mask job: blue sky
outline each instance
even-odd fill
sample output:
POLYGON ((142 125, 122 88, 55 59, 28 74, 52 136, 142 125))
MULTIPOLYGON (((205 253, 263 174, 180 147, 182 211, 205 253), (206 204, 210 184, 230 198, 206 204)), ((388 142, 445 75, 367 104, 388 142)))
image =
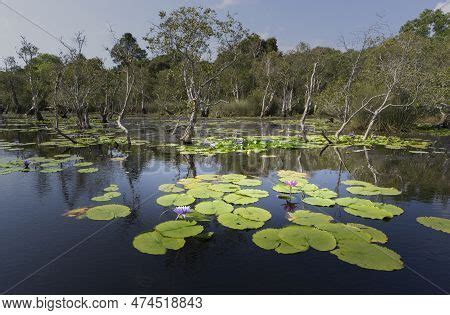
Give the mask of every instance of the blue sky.
POLYGON ((20 41, 20 36, 24 35, 43 51, 57 53, 62 50, 61 45, 53 38, 2 5, 1 1, 7 4, 54 35, 69 42, 76 31, 83 30, 87 36, 86 55, 91 56, 95 55, 107 58, 104 47, 111 45, 111 36, 108 30, 110 24, 117 33, 131 32, 138 38, 142 38, 148 30, 150 23, 158 21, 158 11, 163 10, 169 11, 183 5, 198 5, 211 7, 217 10, 219 14, 232 13, 251 31, 265 37, 274 36, 278 39, 280 49, 285 50, 295 47, 302 40, 314 46, 319 45, 338 47, 341 36, 349 37, 373 24, 382 16, 384 22, 390 26, 392 32, 396 32, 404 22, 417 16, 424 9, 442 6, 447 12, 450 8, 450 0, 307 0, 210 0, 206 1, 156 0, 43 0, 36 1, 26 0, 0 0, 0 57, 14 55, 20 41))

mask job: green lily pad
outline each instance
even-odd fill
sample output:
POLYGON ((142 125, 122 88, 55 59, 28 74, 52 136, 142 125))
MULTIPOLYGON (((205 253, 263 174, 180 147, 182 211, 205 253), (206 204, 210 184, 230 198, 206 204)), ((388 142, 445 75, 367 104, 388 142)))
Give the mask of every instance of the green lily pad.
POLYGON ((169 194, 158 198, 156 201, 159 205, 166 207, 171 206, 186 206, 191 204, 195 202, 195 198, 189 195, 185 194, 169 194))
POLYGON ((307 176, 307 175, 308 174, 295 171, 289 170, 279 170, 277 173, 278 176, 281 177, 294 177, 303 178, 307 176))
POLYGON ((91 162, 78 162, 80 163, 75 163, 74 166, 77 167, 88 167, 93 165, 93 163, 91 162))
POLYGON ((260 199, 256 198, 250 197, 243 195, 235 193, 230 193, 232 194, 225 195, 223 198, 224 201, 228 203, 242 205, 251 204, 256 202, 260 199))
POLYGON ((99 196, 91 198, 92 201, 99 202, 106 202, 111 200, 112 199, 104 195, 100 196, 99 196))
POLYGON ((378 245, 356 240, 339 241, 339 247, 331 252, 334 255, 339 259, 345 262, 356 265, 362 268, 383 271, 391 271, 403 269, 403 263, 400 255, 389 249, 378 245))
POLYGON ((158 187, 159 192, 160 191, 170 193, 177 193, 182 192, 185 190, 182 188, 178 187, 174 184, 163 184, 158 187))
POLYGON ((375 219, 380 219, 391 218, 393 217, 392 213, 389 212, 377 207, 373 205, 352 204, 348 207, 344 207, 344 211, 350 214, 364 218, 375 219))
POLYGON ((131 212, 131 208, 121 205, 113 204, 109 204, 111 205, 104 205, 91 208, 86 212, 86 216, 90 219, 95 220, 111 220, 115 218, 124 217, 128 216, 131 212))
POLYGON ((208 201, 202 202, 196 205, 195 210, 196 211, 203 214, 208 215, 219 215, 225 213, 231 213, 233 210, 233 206, 221 200, 216 200, 212 201, 208 201))
POLYGON ((307 198, 303 198, 302 200, 304 203, 316 206, 329 207, 335 205, 335 201, 331 199, 320 198, 314 197, 305 197, 307 198))
POLYGON ((365 225, 353 223, 348 223, 347 226, 352 226, 358 228, 367 233, 371 235, 372 239, 371 238, 371 242, 381 243, 385 243, 388 241, 388 237, 381 231, 372 227, 367 226, 365 225))
POLYGON ((55 155, 54 158, 66 158, 71 157, 71 154, 58 154, 60 155, 55 155))
POLYGON ((327 199, 329 199, 334 198, 338 196, 337 193, 326 188, 322 188, 324 189, 321 189, 305 191, 305 193, 312 197, 327 199))
POLYGON ((315 227, 321 230, 326 231, 332 234, 338 242, 349 240, 353 240, 369 242, 371 241, 372 237, 370 234, 356 227, 340 223, 326 223, 324 224, 319 224, 315 227))
POLYGON ((241 174, 225 174, 227 175, 222 175, 222 176, 221 180, 225 182, 233 182, 241 180, 246 179, 246 176, 241 174))
POLYGON ((321 213, 312 212, 308 210, 299 210, 289 214, 289 221, 290 221, 296 224, 308 226, 313 226, 318 224, 322 224, 331 222, 333 219, 332 217, 321 213))
POLYGON ((419 217, 415 220, 419 223, 425 226, 441 232, 449 233, 450 235, 450 220, 448 219, 436 217, 419 217))
POLYGON ((214 184, 209 187, 212 190, 219 192, 227 193, 230 192, 235 192, 239 190, 240 188, 239 186, 234 184, 228 183, 223 183, 221 184, 214 184))
POLYGON ((256 207, 246 207, 244 208, 239 208, 235 209, 233 213, 237 214, 246 219, 254 221, 264 222, 270 220, 272 216, 270 212, 264 209, 256 207))
POLYGON ((281 241, 279 235, 278 236, 279 231, 278 229, 268 228, 270 229, 265 229, 257 232, 252 235, 252 241, 259 247, 266 250, 271 250, 275 249, 281 245, 281 241))
POLYGON ((353 204, 369 205, 373 205, 372 201, 366 199, 356 198, 346 197, 344 198, 339 198, 335 199, 336 203, 341 206, 345 207, 349 206, 353 204))
POLYGON ((238 191, 235 193, 242 195, 255 198, 262 198, 270 196, 268 192, 264 190, 254 189, 243 189, 238 191))
POLYGON ((208 188, 199 187, 201 188, 196 188, 188 190, 187 193, 189 195, 195 198, 202 199, 214 198, 215 199, 222 197, 224 193, 222 192, 215 191, 208 188))
POLYGON ((370 196, 379 195, 379 191, 375 189, 370 189, 369 186, 364 187, 362 186, 354 186, 346 188, 347 191, 353 194, 368 196, 370 196))
POLYGON ((257 229, 263 226, 265 222, 254 221, 246 219, 239 215, 232 213, 226 213, 218 216, 218 222, 224 226, 233 229, 240 230, 253 229, 257 229))
POLYGON ((280 230, 278 234, 281 240, 293 247, 297 249, 300 253, 302 251, 306 251, 309 249, 309 245, 304 232, 299 226, 290 226, 280 229, 280 230))
POLYGON ((277 192, 284 193, 288 193, 286 194, 292 193, 296 193, 301 191, 300 187, 296 186, 297 187, 292 187, 292 190, 288 185, 281 183, 273 186, 272 189, 277 192))
POLYGON ((221 179, 221 175, 213 174, 200 174, 202 175, 198 175, 194 178, 202 180, 211 181, 219 180, 221 179))
POLYGON ((373 184, 367 182, 356 180, 346 180, 341 182, 342 184, 352 186, 373 186, 373 184))
POLYGON ((237 181, 233 182, 234 184, 242 186, 258 186, 262 185, 262 181, 257 179, 244 179, 237 181))
POLYGON ((282 254, 294 254, 305 251, 304 249, 300 249, 293 246, 281 240, 280 242, 280 246, 278 246, 275 250, 277 253, 282 254))
POLYGON ((176 250, 182 248, 185 244, 185 239, 179 239, 169 238, 162 236, 158 231, 154 231, 141 234, 135 237, 133 241, 133 246, 139 251, 146 254, 159 255, 163 255, 167 253, 167 249, 176 250))
POLYGON ((45 168, 47 169, 43 169, 38 172, 42 173, 55 173, 63 171, 63 169, 61 168, 45 168))
POLYGON ((105 188, 104 191, 107 192, 114 192, 119 190, 119 189, 118 185, 114 184, 111 184, 111 185, 105 188))
POLYGON ((82 169, 78 169, 78 173, 86 174, 89 173, 93 173, 98 172, 98 168, 80 168, 82 169))
POLYGON ((401 214, 404 212, 402 208, 399 207, 391 204, 381 203, 373 203, 375 206, 381 209, 390 213, 394 216, 396 216, 401 214))
POLYGON ((202 225, 197 225, 197 221, 190 221, 179 220, 175 221, 168 221, 158 224, 154 229, 159 232, 162 236, 166 237, 175 238, 185 238, 194 236, 201 233, 204 229, 202 225))

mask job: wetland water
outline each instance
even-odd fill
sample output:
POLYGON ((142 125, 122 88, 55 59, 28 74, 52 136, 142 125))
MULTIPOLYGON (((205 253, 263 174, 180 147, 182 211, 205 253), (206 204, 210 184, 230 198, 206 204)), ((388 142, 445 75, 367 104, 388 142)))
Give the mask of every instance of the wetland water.
MULTIPOLYGON (((448 167, 449 138, 421 136, 430 140, 440 153, 411 153, 415 149, 395 150, 376 145, 365 151, 361 146, 296 149, 276 149, 264 152, 235 152, 212 155, 180 155, 175 147, 162 147, 157 145, 176 141, 166 129, 174 122, 148 119, 129 119, 127 123, 134 139, 148 140, 146 144, 132 147, 127 159, 110 159, 119 155, 106 144, 80 148, 63 148, 38 145, 52 138, 45 129, 30 130, 27 124, 0 119, 0 161, 26 159, 35 156, 52 157, 58 154, 78 155, 98 169, 97 173, 79 174, 76 167, 68 166, 56 173, 18 172, 0 175, 0 291, 12 294, 420 294, 441 294, 450 291, 450 235, 430 229, 417 223, 418 216, 434 216, 450 219, 448 167), (262 185, 254 188, 267 190, 271 194, 252 205, 268 210, 273 217, 263 226, 279 228, 288 225, 286 201, 278 198, 272 186, 278 182, 277 170, 293 170, 307 173, 309 182, 336 192, 341 197, 354 197, 341 182, 348 179, 365 181, 384 187, 395 187, 403 192, 397 196, 363 196, 374 201, 395 204, 403 209, 404 213, 389 220, 364 219, 345 212, 341 206, 319 207, 305 204, 297 197, 295 210, 305 209, 330 215, 338 222, 363 224, 383 231, 390 238, 386 246, 400 255, 404 263, 404 269, 390 272, 364 269, 340 260, 330 253, 311 250, 291 255, 283 255, 261 249, 251 241, 255 230, 239 231, 224 227, 213 218, 210 222, 201 222, 206 231, 216 233, 209 241, 188 238, 183 248, 160 256, 143 254, 132 246, 134 237, 165 221, 174 219, 175 215, 154 201, 165 193, 157 190, 161 184, 174 183, 179 179, 208 173, 221 174, 233 173, 254 176, 262 180, 262 185), (102 190, 110 184, 117 184, 122 195, 111 202, 129 206, 133 210, 129 216, 108 221, 70 218, 62 215, 68 210, 99 205, 90 198, 103 194, 102 190), (15 150, 4 143, 30 143, 15 150)), ((256 120, 212 120, 199 125, 198 136, 205 139, 209 135, 224 136, 285 134, 295 130, 295 126, 278 120, 262 123, 256 120)))

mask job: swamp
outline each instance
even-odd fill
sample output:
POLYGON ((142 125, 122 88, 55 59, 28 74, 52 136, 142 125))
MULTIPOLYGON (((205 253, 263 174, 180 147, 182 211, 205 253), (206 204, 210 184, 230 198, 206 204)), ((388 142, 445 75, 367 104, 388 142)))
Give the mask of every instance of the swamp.
MULTIPOLYGON (((201 7, 180 7, 169 12, 161 11, 142 40, 127 32, 118 36, 110 25, 111 45, 105 46, 108 60, 86 54, 86 33, 78 31, 70 41, 51 35, 62 52, 58 55, 44 52, 22 35, 16 55, 3 58, 0 76, 0 290, 4 294, 387 294, 448 294, 450 290, 450 183, 449 178, 450 12, 427 9, 398 28, 398 33, 387 32, 381 22, 346 40, 341 48, 313 46, 301 41, 294 49, 280 50, 276 37, 265 38, 246 29, 235 15, 201 7)), ((2 2, 8 13, 18 13, 2 2)))

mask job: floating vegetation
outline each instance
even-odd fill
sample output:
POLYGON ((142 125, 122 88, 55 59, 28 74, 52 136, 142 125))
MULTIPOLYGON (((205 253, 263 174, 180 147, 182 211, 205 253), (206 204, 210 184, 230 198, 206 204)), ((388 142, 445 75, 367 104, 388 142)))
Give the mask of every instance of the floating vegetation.
POLYGON ((436 217, 419 217, 415 220, 417 220, 417 222, 423 225, 432 229, 450 234, 450 220, 448 219, 436 217))
POLYGON ((344 211, 350 214, 361 217, 365 218, 374 219, 389 219, 401 214, 404 212, 401 208, 394 205, 389 204, 372 202, 372 201, 364 199, 347 197, 345 198, 340 198, 336 199, 336 203, 344 207, 344 211))
POLYGON ((202 225, 197 225, 196 221, 173 220, 175 221, 168 221, 158 224, 155 228, 155 230, 165 237, 176 238, 185 238, 194 236, 201 233, 204 229, 202 225))
POLYGON ((165 195, 161 197, 160 197, 155 201, 160 205, 165 207, 174 206, 186 206, 191 204, 195 202, 195 198, 189 195, 185 194, 168 194, 170 195, 165 195))
POLYGON ((263 226, 264 222, 259 221, 255 221, 247 219, 237 214, 233 213, 226 213, 218 216, 218 222, 224 226, 229 228, 238 230, 257 229, 263 226))
POLYGON ((334 200, 325 198, 309 197, 307 197, 302 199, 303 202, 310 205, 325 207, 329 207, 335 205, 336 202, 334 200))
POLYGON ((307 226, 313 226, 319 224, 328 223, 332 221, 333 219, 332 217, 321 213, 312 212, 308 210, 299 210, 289 214, 288 220, 296 224, 307 226))
POLYGON ((119 188, 117 184, 110 184, 109 186, 103 189, 106 192, 114 192, 119 190, 119 188))
POLYGON ((128 216, 131 212, 130 208, 126 206, 115 204, 110 204, 108 205, 104 205, 91 208, 87 210, 86 214, 87 218, 91 219, 92 220, 111 220, 115 218, 124 217, 128 216))
POLYGON ((203 214, 208 215, 220 215, 226 213, 230 213, 234 210, 233 206, 221 200, 216 200, 212 201, 205 201, 200 203, 196 205, 195 210, 196 211, 203 214))
POLYGON ((360 240, 347 240, 339 242, 339 248, 330 252, 339 259, 345 262, 356 265, 362 268, 384 271, 391 271, 403 269, 403 264, 400 255, 389 249, 375 244, 371 244, 360 240))
POLYGON ((379 187, 369 183, 358 181, 352 181, 348 180, 350 181, 343 181, 342 183, 347 185, 351 185, 353 187, 349 187, 345 190, 353 194, 369 196, 380 195, 394 196, 402 193, 398 190, 394 188, 379 187))
POLYGON ((80 163, 75 163, 74 166, 77 167, 88 167, 93 165, 93 163, 91 162, 78 162, 80 163))
MULTIPOLYGON (((118 197, 121 196, 121 193, 116 191, 112 191, 110 192, 106 192, 104 195, 91 198, 92 201, 101 202, 105 202, 110 201, 110 200, 118 197)), ((109 186, 108 188, 110 188, 109 186)))
POLYGON ((170 193, 175 193, 184 192, 184 189, 176 186, 175 184, 163 184, 158 187, 159 192, 160 191, 170 193))
POLYGON ((78 169, 78 173, 80 173, 85 174, 98 172, 98 168, 80 168, 82 169, 78 169))
POLYGON ((85 217, 86 217, 86 212, 90 209, 87 207, 83 207, 85 208, 79 208, 67 211, 67 212, 62 215, 68 217, 72 218, 81 219, 85 217))
POLYGON ((167 250, 179 250, 186 244, 184 239, 164 237, 160 233, 156 231, 151 232, 144 233, 135 237, 133 241, 133 245, 136 249, 142 253, 154 255, 162 255, 166 254, 167 250))

